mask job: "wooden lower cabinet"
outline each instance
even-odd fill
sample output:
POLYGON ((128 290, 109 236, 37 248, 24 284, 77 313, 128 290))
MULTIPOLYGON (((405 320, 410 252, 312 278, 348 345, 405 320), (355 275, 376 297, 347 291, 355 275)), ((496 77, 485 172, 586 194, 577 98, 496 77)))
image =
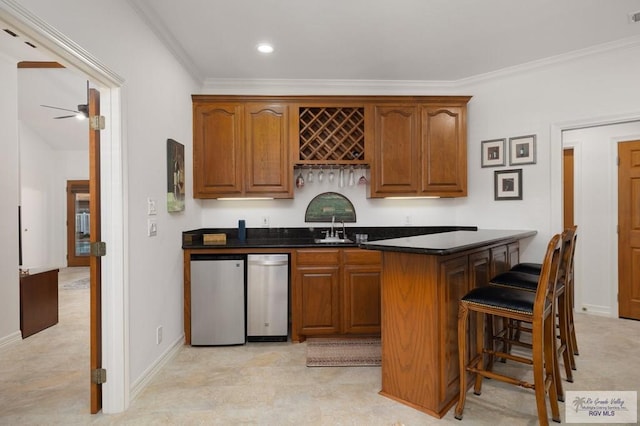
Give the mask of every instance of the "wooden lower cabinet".
POLYGON ((336 334, 340 332, 340 294, 339 267, 297 267, 295 280, 299 286, 300 303, 302 307, 300 311, 300 335, 336 334))
POLYGON ((380 300, 381 256, 379 252, 359 249, 320 249, 297 249, 292 257, 294 274, 293 278, 292 297, 293 314, 292 319, 292 341, 301 341, 306 337, 323 335, 380 334, 380 300))
POLYGON ((380 295, 381 267, 378 263, 377 265, 346 265, 343 269, 343 289, 342 332, 349 334, 380 334, 380 295))

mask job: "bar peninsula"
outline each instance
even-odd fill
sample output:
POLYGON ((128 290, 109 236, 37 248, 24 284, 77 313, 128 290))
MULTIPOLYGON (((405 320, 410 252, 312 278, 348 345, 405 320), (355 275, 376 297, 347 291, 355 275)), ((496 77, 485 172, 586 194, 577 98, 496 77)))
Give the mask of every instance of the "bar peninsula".
MULTIPOLYGON (((382 251, 381 313, 382 359, 382 387, 380 394, 400 402, 438 418, 443 417, 459 397, 459 378, 457 332, 458 300, 474 287, 486 285, 491 277, 508 269, 519 261, 519 240, 535 236, 536 230, 496 230, 480 229, 475 231, 456 231, 375 241, 360 244, 361 248, 382 251)), ((468 345, 475 341, 475 337, 470 335, 468 345)))

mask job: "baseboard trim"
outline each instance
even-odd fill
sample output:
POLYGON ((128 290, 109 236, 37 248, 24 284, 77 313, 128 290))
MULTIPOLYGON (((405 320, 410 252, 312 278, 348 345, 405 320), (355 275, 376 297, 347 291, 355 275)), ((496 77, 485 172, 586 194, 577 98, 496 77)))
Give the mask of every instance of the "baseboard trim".
POLYGON ((10 334, 4 337, 0 338, 0 349, 11 345, 16 343, 17 342, 22 340, 22 335, 20 331, 16 331, 16 332, 10 334))
POLYGON ((182 335, 170 346, 168 348, 151 366, 144 371, 140 378, 135 381, 131 387, 130 392, 130 402, 136 399, 141 392, 167 363, 175 357, 184 344, 184 335, 182 335))
POLYGON ((594 315, 609 317, 618 317, 612 313, 610 307, 606 306, 598 305, 583 304, 581 311, 583 313, 594 315))

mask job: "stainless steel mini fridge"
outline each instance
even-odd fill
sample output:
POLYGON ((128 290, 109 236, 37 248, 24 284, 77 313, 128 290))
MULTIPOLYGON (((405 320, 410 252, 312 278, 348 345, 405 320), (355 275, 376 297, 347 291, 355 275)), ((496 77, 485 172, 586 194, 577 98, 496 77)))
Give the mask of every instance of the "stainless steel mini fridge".
POLYGON ((287 341, 288 336, 289 310, 288 298, 289 277, 288 254, 275 254, 253 255, 249 254, 247 258, 247 341, 287 341))
POLYGON ((194 254, 191 258, 191 344, 195 346, 220 345, 236 345, 245 343, 245 263, 244 256, 230 255, 216 255, 194 254))

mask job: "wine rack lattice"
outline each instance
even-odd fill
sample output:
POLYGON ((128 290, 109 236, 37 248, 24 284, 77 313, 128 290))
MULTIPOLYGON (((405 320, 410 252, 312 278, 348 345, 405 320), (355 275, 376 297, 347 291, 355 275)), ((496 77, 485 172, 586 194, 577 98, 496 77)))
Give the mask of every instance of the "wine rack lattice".
POLYGON ((364 160, 364 108, 358 107, 301 107, 299 114, 300 161, 335 161, 356 162, 364 160))

